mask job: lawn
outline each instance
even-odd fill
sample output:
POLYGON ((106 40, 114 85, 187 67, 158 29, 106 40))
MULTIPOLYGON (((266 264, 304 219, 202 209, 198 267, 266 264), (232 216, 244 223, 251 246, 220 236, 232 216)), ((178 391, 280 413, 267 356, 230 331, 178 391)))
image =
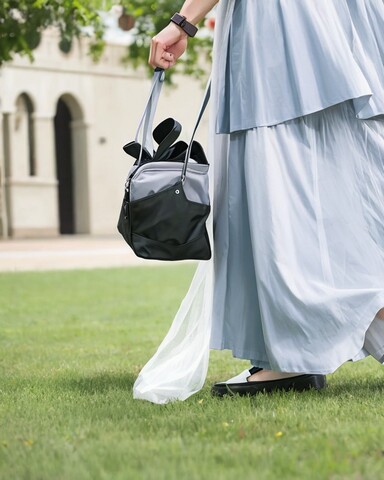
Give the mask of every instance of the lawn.
POLYGON ((232 359, 228 352, 212 352, 206 388, 186 401, 160 406, 132 399, 132 385, 139 370, 154 351, 166 332, 193 273, 193 265, 169 266, 104 270, 0 274, 0 478, 5 480, 150 479, 162 480, 247 479, 344 479, 361 480, 384 479, 384 369, 371 359, 344 366, 328 378, 329 386, 325 391, 263 395, 253 398, 211 398, 209 391, 210 384, 238 373, 248 363, 232 359))

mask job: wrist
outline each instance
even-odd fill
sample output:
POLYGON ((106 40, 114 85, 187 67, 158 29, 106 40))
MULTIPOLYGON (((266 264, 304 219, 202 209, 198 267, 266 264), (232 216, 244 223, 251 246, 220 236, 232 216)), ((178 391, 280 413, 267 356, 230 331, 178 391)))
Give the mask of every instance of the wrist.
POLYGON ((180 39, 187 39, 189 38, 186 32, 180 27, 174 23, 172 22, 170 22, 168 26, 168 28, 173 30, 174 31, 179 35, 180 39))

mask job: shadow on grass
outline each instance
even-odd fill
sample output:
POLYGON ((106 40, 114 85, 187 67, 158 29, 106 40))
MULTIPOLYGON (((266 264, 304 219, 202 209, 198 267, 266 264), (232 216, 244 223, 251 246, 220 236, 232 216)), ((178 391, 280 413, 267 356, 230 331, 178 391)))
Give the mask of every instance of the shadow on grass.
MULTIPOLYGON (((272 402, 275 401, 281 405, 281 401, 286 401, 288 405, 291 402, 299 402, 305 404, 308 402, 320 400, 325 402, 329 401, 333 403, 338 400, 342 402, 357 398, 366 399, 381 399, 384 394, 384 379, 372 378, 341 379, 330 380, 327 387, 318 391, 313 389, 301 392, 289 391, 278 391, 270 393, 261 393, 252 397, 248 397, 252 403, 258 405, 260 401, 267 399, 272 402)), ((240 397, 236 395, 232 396, 214 397, 214 401, 219 402, 236 402, 240 397)), ((210 395, 208 391, 203 393, 210 395)))
MULTIPOLYGON (((15 382, 13 378, 4 382, 4 391, 16 393, 21 390, 35 388, 40 385, 46 389, 50 386, 64 391, 80 393, 82 395, 92 395, 113 392, 131 392, 137 376, 136 372, 112 371, 84 372, 69 372, 65 375, 46 377, 35 376, 20 378, 15 382)), ((384 393, 384 375, 357 375, 351 378, 337 375, 328 375, 328 387, 319 391, 309 391, 301 393, 295 392, 279 392, 268 394, 269 398, 280 398, 286 396, 287 399, 300 398, 304 401, 314 398, 321 398, 325 400, 346 399, 354 397, 368 398, 367 397, 382 397, 384 393)), ((208 379, 203 388, 198 394, 191 397, 191 402, 203 398, 211 398, 220 403, 221 399, 211 397, 210 388, 212 382, 208 379)), ((224 397, 228 401, 236 401, 236 397, 224 397)), ((259 394, 253 399, 257 401, 259 394)))
MULTIPOLYGON (((301 393, 295 392, 276 392, 271 394, 267 394, 269 398, 275 396, 280 398, 287 395, 286 399, 300 398, 304 401, 314 398, 322 398, 328 400, 358 398, 366 398, 368 394, 373 397, 382 397, 384 394, 384 380, 372 379, 368 379, 343 380, 333 381, 325 389, 318 391, 313 390, 301 393)), ((132 393, 133 385, 136 379, 136 375, 121 373, 106 372, 82 377, 68 379, 61 379, 57 382, 59 387, 66 390, 78 392, 83 395, 88 395, 101 394, 113 391, 120 391, 132 393)), ((196 400, 198 396, 208 397, 216 400, 216 398, 211 396, 209 389, 204 388, 200 393, 190 398, 196 400)), ((231 401, 235 401, 237 397, 229 397, 231 401)), ((258 395, 253 399, 257 400, 258 395)))
POLYGON ((55 383, 61 388, 73 391, 77 391, 83 394, 87 394, 91 395, 97 393, 104 393, 112 390, 131 391, 136 377, 135 375, 128 373, 106 372, 100 372, 86 376, 71 378, 63 378, 57 379, 55 383))
POLYGON ((375 378, 370 378, 368 376, 364 378, 357 377, 353 379, 336 379, 329 382, 328 388, 324 389, 321 393, 328 397, 353 396, 361 395, 362 396, 366 396, 368 392, 372 394, 384 394, 384 375, 383 379, 375 378))

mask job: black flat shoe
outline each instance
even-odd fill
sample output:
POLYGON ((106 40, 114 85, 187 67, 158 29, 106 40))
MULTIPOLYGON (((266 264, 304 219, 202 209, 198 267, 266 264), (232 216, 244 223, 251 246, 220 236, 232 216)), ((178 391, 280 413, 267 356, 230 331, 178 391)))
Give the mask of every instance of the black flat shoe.
POLYGON ((249 370, 246 370, 236 377, 225 382, 217 383, 212 386, 211 391, 212 395, 222 397, 225 395, 238 395, 243 396, 248 395, 252 396, 264 392, 268 393, 276 391, 287 391, 291 390, 298 391, 303 391, 311 389, 319 390, 326 387, 326 379, 325 375, 315 374, 307 374, 275 380, 263 381, 257 381, 249 382, 245 379, 251 375, 263 369, 254 367, 249 370))

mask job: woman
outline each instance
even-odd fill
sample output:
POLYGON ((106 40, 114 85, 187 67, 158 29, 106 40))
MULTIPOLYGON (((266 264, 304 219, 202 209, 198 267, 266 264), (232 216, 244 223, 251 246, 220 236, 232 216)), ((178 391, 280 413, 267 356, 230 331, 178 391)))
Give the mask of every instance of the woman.
MULTIPOLYGON (((321 388, 325 385, 325 374, 333 372, 346 361, 360 359, 370 354, 382 363, 384 354, 384 123, 384 4, 381 0, 221 0, 217 16, 213 80, 214 99, 212 110, 215 126, 213 141, 215 145, 214 258, 214 278, 212 300, 211 348, 232 350, 234 356, 250 360, 254 368, 228 381, 213 385, 213 393, 220 395, 227 393, 253 394, 263 390, 321 388)), ((154 67, 171 68, 185 50, 193 28, 217 2, 213 1, 186 0, 180 12, 185 21, 177 17, 153 39, 149 62, 154 67)))

